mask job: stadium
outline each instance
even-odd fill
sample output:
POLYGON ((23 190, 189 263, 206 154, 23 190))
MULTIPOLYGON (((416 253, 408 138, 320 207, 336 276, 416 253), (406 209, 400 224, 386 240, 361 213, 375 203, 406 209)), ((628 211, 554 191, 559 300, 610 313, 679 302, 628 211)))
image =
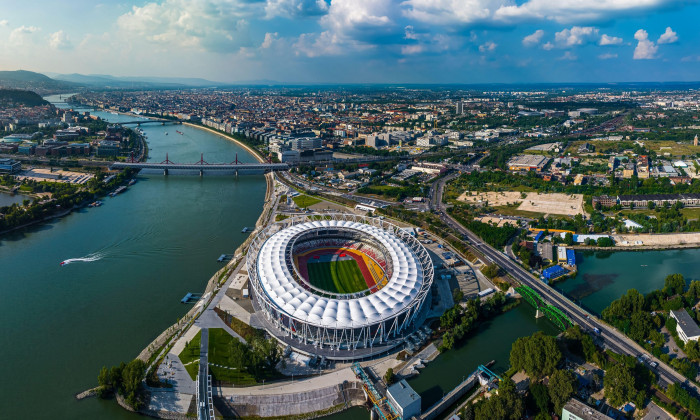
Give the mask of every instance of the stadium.
POLYGON ((424 304, 433 280, 433 263, 427 251, 412 235, 396 226, 378 218, 346 214, 299 215, 270 225, 253 238, 248 249, 246 262, 255 314, 255 326, 263 327, 280 341, 303 353, 324 356, 330 359, 343 360, 366 358, 390 351, 403 343, 405 337, 421 325, 424 304))

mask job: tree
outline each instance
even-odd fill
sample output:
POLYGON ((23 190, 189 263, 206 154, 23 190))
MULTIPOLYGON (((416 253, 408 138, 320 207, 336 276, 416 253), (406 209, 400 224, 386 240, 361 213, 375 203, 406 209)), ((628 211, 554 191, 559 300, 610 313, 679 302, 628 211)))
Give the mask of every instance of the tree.
POLYGON ((651 331, 654 329, 651 317, 648 312, 636 312, 631 315, 630 321, 630 325, 628 333, 629 337, 638 342, 645 340, 651 331))
POLYGON ((611 238, 607 237, 599 237, 597 241, 597 246, 602 247, 612 247, 614 244, 611 238))
POLYGON ((605 373, 604 380, 604 392, 609 404, 614 407, 619 406, 631 400, 635 397, 636 391, 634 384, 634 378, 632 374, 632 369, 623 364, 619 363, 609 368, 605 373))
POLYGON ((605 320, 613 323, 617 320, 623 319, 624 320, 628 319, 633 313, 642 311, 644 307, 645 301, 644 296, 635 289, 629 289, 625 295, 614 301, 606 308, 602 312, 602 316, 605 320))
POLYGON ((463 420, 474 420, 475 418, 474 406, 472 404, 468 403, 463 409, 461 415, 461 416, 463 420))
POLYGON ((528 337, 521 337, 514 342, 510 353, 510 358, 511 366, 518 370, 523 369, 530 377, 538 377, 552 373, 562 358, 562 354, 557 345, 555 338, 544 334, 543 332, 539 331, 528 337))
POLYGON ((388 368, 384 376, 384 380, 387 385, 390 385, 394 383, 395 379, 395 375, 392 367, 388 368))
POLYGON ((556 413, 560 413, 563 407, 570 398, 574 394, 576 379, 570 371, 564 370, 556 370, 550 377, 548 389, 550 397, 556 413))
POLYGON ((686 294, 686 298, 692 303, 697 302, 700 298, 700 281, 696 280, 695 280, 690 283, 688 290, 686 294))
POLYGON ((573 234, 570 232, 566 232, 564 239, 564 243, 569 246, 571 246, 573 243, 573 234))
POLYGON ((689 358, 695 360, 700 360, 700 345, 697 341, 693 340, 689 340, 685 345, 685 346, 684 350, 688 357, 689 358))
POLYGON ((481 269, 482 273, 483 274, 490 279, 492 279, 497 276, 499 272, 499 268, 496 264, 491 264, 486 266, 481 269))
POLYGON ((682 294, 685 288, 686 284, 685 280, 682 274, 677 273, 669 275, 665 278, 664 287, 663 292, 668 296, 672 296, 678 294, 682 294))
POLYGON ((548 392, 547 387, 539 383, 535 383, 530 385, 529 389, 530 391, 530 395, 539 412, 550 413, 550 397, 548 392))
POLYGON ((514 420, 522 418, 524 411, 523 401, 517 394, 514 382, 508 378, 502 381, 498 390, 498 394, 485 401, 481 402, 477 407, 475 411, 477 420, 514 420))

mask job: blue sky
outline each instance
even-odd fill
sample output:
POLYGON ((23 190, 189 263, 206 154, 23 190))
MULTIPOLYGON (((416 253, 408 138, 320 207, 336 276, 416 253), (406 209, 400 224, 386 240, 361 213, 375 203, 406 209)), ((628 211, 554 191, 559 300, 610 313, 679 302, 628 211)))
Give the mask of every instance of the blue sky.
POLYGON ((700 81, 700 4, 696 1, 668 0, 227 0, 166 0, 98 3, 85 0, 73 0, 66 2, 0 0, 0 67, 5 70, 23 69, 43 72, 151 76, 198 77, 227 82, 267 79, 293 83, 462 83, 689 81, 700 81))

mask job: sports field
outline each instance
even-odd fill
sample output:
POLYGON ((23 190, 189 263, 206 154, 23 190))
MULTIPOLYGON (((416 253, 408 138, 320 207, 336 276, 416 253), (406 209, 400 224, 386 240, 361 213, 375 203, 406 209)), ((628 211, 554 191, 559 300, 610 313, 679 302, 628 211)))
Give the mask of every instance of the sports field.
POLYGON ((368 288, 367 284, 356 261, 352 259, 346 260, 323 262, 307 262, 309 281, 313 286, 330 292, 341 293, 353 293, 362 291, 368 288))

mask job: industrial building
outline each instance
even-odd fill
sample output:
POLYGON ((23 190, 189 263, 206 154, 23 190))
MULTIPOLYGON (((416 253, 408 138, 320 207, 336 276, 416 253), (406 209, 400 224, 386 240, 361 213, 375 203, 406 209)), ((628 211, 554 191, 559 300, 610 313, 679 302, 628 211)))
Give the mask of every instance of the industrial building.
POLYGON ((557 257, 558 261, 563 262, 567 260, 567 252, 566 248, 562 246, 558 246, 557 249, 557 257))
POLYGON ((671 310, 669 315, 677 321, 676 329, 679 336, 685 344, 689 341, 698 341, 700 338, 700 328, 684 308, 676 311, 671 310))
POLYGON ((406 381, 403 378, 402 380, 388 387, 387 392, 389 400, 397 410, 403 419, 410 419, 413 417, 418 417, 421 413, 421 398, 419 394, 414 391, 406 381))
POLYGON ((539 155, 519 155, 514 157, 508 162, 508 166, 511 171, 529 171, 533 170, 539 173, 546 166, 549 161, 549 158, 539 155))
POLYGON ((569 274, 570 271, 563 267, 558 265, 557 265, 547 268, 542 271, 542 279, 545 280, 550 281, 569 274))
POLYGON ((612 420, 614 419, 592 408, 577 400, 572 398, 565 405, 562 410, 562 420, 612 420))
POLYGON ((0 173, 7 174, 13 174, 21 171, 21 163, 12 159, 6 158, 0 160, 0 173))

